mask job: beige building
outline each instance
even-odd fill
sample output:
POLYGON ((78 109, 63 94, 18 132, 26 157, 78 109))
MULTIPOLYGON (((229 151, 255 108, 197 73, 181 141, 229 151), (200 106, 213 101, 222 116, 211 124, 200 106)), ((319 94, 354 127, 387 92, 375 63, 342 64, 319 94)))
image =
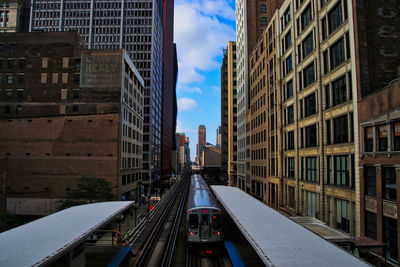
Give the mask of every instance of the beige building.
POLYGON ((250 102, 250 160, 251 193, 273 207, 281 209, 291 214, 298 214, 317 218, 352 235, 357 235, 358 216, 356 211, 358 206, 356 195, 358 169, 356 156, 358 148, 355 142, 355 134, 358 126, 353 123, 356 119, 356 101, 352 99, 356 89, 355 74, 354 46, 349 45, 354 43, 351 5, 348 1, 334 0, 328 2, 312 0, 286 0, 272 17, 266 30, 249 58, 250 102))
POLYGON ((0 4, 0 33, 3 32, 15 32, 19 31, 20 23, 20 18, 22 10, 22 4, 20 0, 10 0, 6 1, 2 1, 0 4))

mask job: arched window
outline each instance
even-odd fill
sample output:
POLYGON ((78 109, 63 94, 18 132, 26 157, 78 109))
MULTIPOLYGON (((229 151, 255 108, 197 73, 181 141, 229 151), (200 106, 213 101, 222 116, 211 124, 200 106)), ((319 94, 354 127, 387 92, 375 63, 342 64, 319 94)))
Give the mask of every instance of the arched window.
POLYGON ((265 4, 261 4, 260 8, 260 12, 262 13, 266 13, 267 12, 266 9, 266 5, 265 4))

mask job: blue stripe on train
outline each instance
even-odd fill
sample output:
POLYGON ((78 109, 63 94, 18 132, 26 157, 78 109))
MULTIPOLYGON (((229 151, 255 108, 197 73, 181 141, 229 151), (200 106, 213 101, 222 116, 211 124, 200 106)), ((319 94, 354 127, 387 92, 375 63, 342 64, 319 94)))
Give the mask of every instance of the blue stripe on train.
POLYGON ((243 267, 245 266, 232 241, 225 241, 224 243, 227 251, 229 255, 231 262, 233 265, 233 267, 243 267))

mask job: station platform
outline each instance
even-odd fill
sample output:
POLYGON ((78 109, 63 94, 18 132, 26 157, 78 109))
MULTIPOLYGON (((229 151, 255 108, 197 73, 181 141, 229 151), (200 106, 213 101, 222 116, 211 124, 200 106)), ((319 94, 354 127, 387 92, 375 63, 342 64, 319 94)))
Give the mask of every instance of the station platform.
POLYGON ((211 186, 212 190, 221 204, 264 263, 267 266, 311 266, 315 267, 320 266, 370 266, 370 265, 346 251, 286 217, 236 187, 220 186, 211 186))

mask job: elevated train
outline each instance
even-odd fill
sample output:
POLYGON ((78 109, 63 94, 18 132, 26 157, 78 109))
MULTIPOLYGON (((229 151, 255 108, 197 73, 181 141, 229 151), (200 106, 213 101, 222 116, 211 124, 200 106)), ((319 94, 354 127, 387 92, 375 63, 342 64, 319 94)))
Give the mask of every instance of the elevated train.
POLYGON ((223 219, 222 214, 222 210, 209 187, 201 176, 202 175, 195 174, 191 176, 191 180, 187 211, 187 231, 188 241, 190 245, 201 244, 217 244, 223 240, 222 231, 223 219))

